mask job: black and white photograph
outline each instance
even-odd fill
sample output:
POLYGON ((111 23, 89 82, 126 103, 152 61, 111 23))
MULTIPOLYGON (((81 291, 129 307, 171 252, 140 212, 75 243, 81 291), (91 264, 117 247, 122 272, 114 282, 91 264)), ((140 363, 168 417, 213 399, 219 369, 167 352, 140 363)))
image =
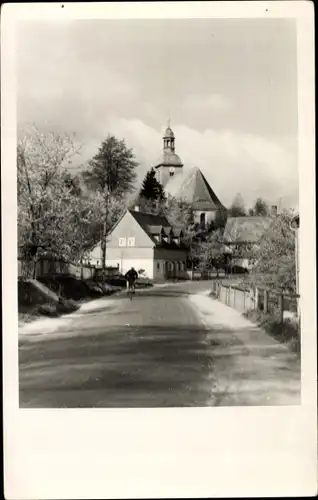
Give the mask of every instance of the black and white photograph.
POLYGON ((18 206, 19 378, 21 407, 166 407, 300 404, 300 359, 301 349, 297 238, 300 219, 298 212, 297 127, 297 62, 295 21, 287 19, 188 19, 184 20, 83 20, 66 23, 24 22, 18 32, 18 133, 17 154, 18 206))
MULTIPOLYGON (((310 317, 304 313, 303 263, 310 265, 313 246, 307 246, 307 255, 301 227, 315 216, 301 209, 300 196, 301 129, 304 123, 301 113, 298 17, 267 14, 271 1, 258 16, 130 16, 99 16, 67 15, 70 5, 55 4, 58 16, 23 15, 15 21, 16 190, 9 201, 16 206, 16 235, 17 359, 18 409, 23 410, 82 410, 191 409, 229 409, 234 420, 242 408, 300 410, 305 395, 302 380, 304 365, 304 326, 310 317)), ((307 182, 312 173, 309 156, 307 182)), ((167 2, 167 12, 174 2, 167 2)))

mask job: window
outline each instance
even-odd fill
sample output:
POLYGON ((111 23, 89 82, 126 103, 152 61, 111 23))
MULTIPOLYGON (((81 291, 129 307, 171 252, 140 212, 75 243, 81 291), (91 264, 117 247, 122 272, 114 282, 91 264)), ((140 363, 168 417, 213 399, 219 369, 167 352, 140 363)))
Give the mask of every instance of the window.
POLYGON ((128 246, 133 247, 131 246, 135 246, 135 238, 133 237, 129 237, 128 240, 128 246))
POLYGON ((200 223, 201 227, 203 227, 204 229, 205 225, 205 213, 201 213, 200 216, 200 223))
POLYGON ((160 264, 161 263, 157 262, 157 270, 160 270, 160 264))
POLYGON ((119 246, 122 247, 126 246, 126 238, 119 238, 119 246))

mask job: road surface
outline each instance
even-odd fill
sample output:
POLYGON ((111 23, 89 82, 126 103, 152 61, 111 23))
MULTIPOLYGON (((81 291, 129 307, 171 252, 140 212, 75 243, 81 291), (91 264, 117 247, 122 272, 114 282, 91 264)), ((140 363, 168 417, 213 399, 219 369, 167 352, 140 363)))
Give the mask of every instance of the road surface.
POLYGON ((139 291, 131 301, 122 294, 97 301, 70 316, 46 321, 56 327, 50 332, 39 332, 33 335, 20 335, 19 349, 20 407, 38 408, 137 407, 179 407, 229 405, 299 404, 299 367, 297 361, 284 349, 274 367, 268 348, 277 349, 272 344, 264 351, 257 344, 255 357, 255 334, 247 341, 254 343, 250 349, 245 337, 240 336, 232 325, 227 325, 228 308, 205 296, 198 295, 208 288, 208 284, 200 282, 171 285, 139 291), (259 357, 263 362, 263 372, 258 374, 259 357), (200 306, 207 303, 209 316, 200 306), (278 387, 276 378, 282 382, 278 387))

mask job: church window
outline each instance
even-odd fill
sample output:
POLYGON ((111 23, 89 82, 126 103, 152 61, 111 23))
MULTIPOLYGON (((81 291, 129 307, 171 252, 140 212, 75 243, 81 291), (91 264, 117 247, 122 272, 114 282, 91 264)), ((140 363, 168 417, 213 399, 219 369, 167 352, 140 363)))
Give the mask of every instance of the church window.
POLYGON ((200 216, 200 223, 201 227, 205 227, 205 213, 201 213, 200 216))
POLYGON ((160 270, 160 264, 161 263, 157 262, 157 270, 160 270))

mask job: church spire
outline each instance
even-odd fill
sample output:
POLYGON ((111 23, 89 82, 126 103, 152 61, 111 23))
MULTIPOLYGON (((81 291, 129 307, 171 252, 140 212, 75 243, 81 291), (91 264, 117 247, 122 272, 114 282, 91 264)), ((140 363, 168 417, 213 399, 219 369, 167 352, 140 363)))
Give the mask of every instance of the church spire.
POLYGON ((169 151, 174 152, 175 150, 175 139, 174 134, 170 126, 170 116, 168 119, 168 125, 165 131, 163 138, 163 147, 164 151, 169 151))

